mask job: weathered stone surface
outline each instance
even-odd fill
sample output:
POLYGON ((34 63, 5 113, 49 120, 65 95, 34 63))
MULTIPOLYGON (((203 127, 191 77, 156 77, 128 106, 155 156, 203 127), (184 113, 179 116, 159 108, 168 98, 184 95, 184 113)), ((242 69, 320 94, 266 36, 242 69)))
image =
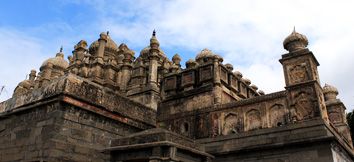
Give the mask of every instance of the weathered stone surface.
POLYGON ((332 86, 321 87, 317 68, 319 64, 314 55, 307 47, 308 41, 305 36, 294 31, 284 40, 283 47, 290 52, 282 55, 280 61, 283 67, 285 82, 285 91, 266 94, 238 71, 230 64, 223 64, 223 58, 207 49, 203 49, 194 59, 186 61, 186 68, 181 68, 181 58, 176 54, 170 61, 161 48, 154 30, 148 46, 141 51, 139 56, 135 58, 135 52, 131 50, 123 43, 118 46, 110 37, 108 33, 101 33, 99 39, 89 46, 83 39, 75 45, 73 55, 68 57, 69 62, 65 61, 62 49, 56 55, 43 63, 38 74, 32 69, 29 78, 19 83, 10 99, 0 103, 0 161, 83 161, 152 162, 175 161, 191 162, 266 161, 354 161, 353 146, 349 128, 345 116, 345 105, 337 98, 338 90, 332 86))

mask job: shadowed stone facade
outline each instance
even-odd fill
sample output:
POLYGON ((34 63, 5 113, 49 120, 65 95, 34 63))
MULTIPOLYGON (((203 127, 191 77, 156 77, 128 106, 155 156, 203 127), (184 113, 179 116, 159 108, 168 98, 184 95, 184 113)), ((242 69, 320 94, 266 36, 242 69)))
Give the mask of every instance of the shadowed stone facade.
POLYGON ((307 38, 294 30, 282 43, 288 53, 282 55, 280 61, 283 67, 285 80, 285 89, 278 92, 267 94, 254 85, 230 64, 223 64, 223 58, 210 50, 204 49, 193 59, 186 61, 186 66, 182 69, 181 62, 182 58, 177 54, 170 60, 162 50, 154 31, 147 47, 142 50, 138 56, 124 44, 117 45, 110 37, 108 33, 101 33, 98 40, 89 45, 82 39, 74 47, 73 53, 66 62, 62 49, 54 57, 44 61, 38 72, 31 70, 29 79, 19 83, 10 99, 0 103, 0 161, 61 161, 168 162, 176 161, 191 162, 248 162, 255 161, 259 162, 354 161, 352 140, 345 116, 345 105, 337 98, 338 90, 330 85, 321 86, 317 69, 318 63, 313 53, 307 48, 308 42, 307 38))

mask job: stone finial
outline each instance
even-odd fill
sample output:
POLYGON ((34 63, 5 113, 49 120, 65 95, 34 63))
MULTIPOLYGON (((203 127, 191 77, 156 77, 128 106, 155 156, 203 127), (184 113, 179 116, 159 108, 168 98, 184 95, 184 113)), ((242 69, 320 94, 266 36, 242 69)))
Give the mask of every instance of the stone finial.
POLYGON ((128 47, 125 43, 121 43, 118 48, 118 49, 124 53, 125 54, 130 54, 132 56, 136 55, 135 54, 135 52, 128 47))
POLYGON ((186 63, 186 65, 187 69, 194 68, 197 66, 197 62, 195 60, 191 59, 189 59, 186 63))
POLYGON ((108 37, 107 32, 102 32, 100 35, 100 36, 99 40, 103 40, 107 41, 108 39, 108 37))
POLYGON ((223 59, 220 55, 216 54, 213 56, 214 61, 215 60, 216 60, 221 63, 222 61, 223 63, 223 59))
POLYGON ((150 40, 150 47, 153 48, 158 48, 159 46, 159 42, 156 37, 156 32, 157 31, 153 30, 152 36, 150 40))
POLYGON ((258 90, 258 93, 261 95, 265 95, 265 92, 262 90, 258 90))
POLYGON ((74 46, 74 50, 82 49, 86 49, 87 47, 87 42, 85 40, 81 40, 74 46))
POLYGON ((174 72, 178 72, 179 68, 179 66, 175 64, 173 64, 170 68, 171 72, 176 73, 174 72))
POLYGON ((328 84, 324 84, 326 85, 323 88, 323 93, 326 101, 336 100, 337 98, 338 92, 337 88, 328 84))
POLYGON ((243 77, 242 73, 238 71, 236 71, 232 73, 236 76, 236 77, 240 79, 241 78, 243 77))
POLYGON ((64 58, 63 47, 64 46, 61 46, 59 51, 56 55, 56 57, 64 58))
POLYGON ((72 65, 74 62, 73 56, 69 55, 67 58, 69 62, 69 65, 72 65))
POLYGON ((176 53, 172 58, 173 63, 177 65, 180 65, 181 59, 181 57, 176 53))
POLYGON ((258 87, 255 85, 253 84, 249 86, 251 87, 251 88, 256 91, 258 90, 258 87))
POLYGON ((228 63, 226 65, 225 63, 225 67, 230 71, 233 71, 233 65, 228 63))
POLYGON ((195 59, 197 62, 201 63, 205 61, 207 61, 208 58, 213 58, 215 55, 212 51, 206 48, 202 50, 197 54, 197 55, 195 59))
POLYGON ((306 36, 299 33, 295 31, 295 26, 294 29, 292 33, 287 37, 286 38, 283 43, 284 49, 289 50, 287 51, 292 52, 300 49, 304 49, 306 48, 308 44, 308 40, 306 36))
POLYGON ((30 81, 34 81, 36 76, 36 70, 34 69, 32 69, 29 75, 29 79, 30 81))
POLYGON ((252 84, 251 83, 250 79, 246 78, 242 78, 243 82, 247 84, 248 85, 252 84))

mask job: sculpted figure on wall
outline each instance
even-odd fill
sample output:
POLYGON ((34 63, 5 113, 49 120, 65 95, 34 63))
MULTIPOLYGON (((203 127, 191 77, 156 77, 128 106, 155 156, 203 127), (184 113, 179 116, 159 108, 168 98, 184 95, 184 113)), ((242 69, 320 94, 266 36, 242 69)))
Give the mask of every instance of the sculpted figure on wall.
POLYGON ((225 116, 223 126, 222 133, 223 135, 234 134, 240 133, 242 129, 242 125, 240 120, 242 120, 234 113, 230 113, 225 116))
POLYGON ((215 113, 211 115, 212 123, 212 133, 211 131, 212 137, 215 137, 219 135, 219 115, 215 113))
POLYGON ((342 120, 341 114, 339 113, 342 113, 336 110, 330 110, 332 111, 328 112, 328 116, 331 122, 334 123, 340 123, 342 120))
POLYGON ((278 127, 284 125, 286 121, 286 110, 283 105, 279 104, 274 104, 269 110, 269 114, 270 126, 273 127, 278 127))
POLYGON ((260 129, 262 126, 261 116, 259 111, 254 109, 251 110, 246 113, 246 130, 251 130, 260 129))
POLYGON ((293 121, 297 121, 307 119, 314 117, 314 100, 312 96, 306 92, 302 92, 304 91, 297 93, 295 96, 295 104, 294 104, 292 109, 291 110, 291 117, 293 121))
POLYGON ((306 67, 306 63, 301 63, 303 64, 293 66, 289 68, 290 82, 293 83, 298 83, 308 80, 308 77, 306 67))

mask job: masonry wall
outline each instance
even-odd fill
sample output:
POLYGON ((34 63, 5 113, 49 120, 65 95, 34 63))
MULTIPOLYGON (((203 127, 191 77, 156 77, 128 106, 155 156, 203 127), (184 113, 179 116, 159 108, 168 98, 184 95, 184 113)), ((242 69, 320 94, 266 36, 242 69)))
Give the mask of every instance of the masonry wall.
POLYGON ((60 101, 56 101, 40 106, 39 106, 5 116, 1 116, 0 121, 0 161, 4 162, 9 161, 93 161, 97 162, 102 161, 109 161, 109 154, 102 153, 102 149, 109 146, 110 140, 135 132, 141 131, 141 129, 123 123, 65 103, 60 101))
POLYGON ((259 150, 251 151, 245 151, 238 153, 231 154, 221 155, 216 156, 213 162, 300 162, 298 161, 305 162, 334 162, 333 158, 330 145, 329 143, 323 143, 319 142, 314 144, 308 145, 304 144, 300 146, 290 147, 284 147, 276 149, 259 150))

